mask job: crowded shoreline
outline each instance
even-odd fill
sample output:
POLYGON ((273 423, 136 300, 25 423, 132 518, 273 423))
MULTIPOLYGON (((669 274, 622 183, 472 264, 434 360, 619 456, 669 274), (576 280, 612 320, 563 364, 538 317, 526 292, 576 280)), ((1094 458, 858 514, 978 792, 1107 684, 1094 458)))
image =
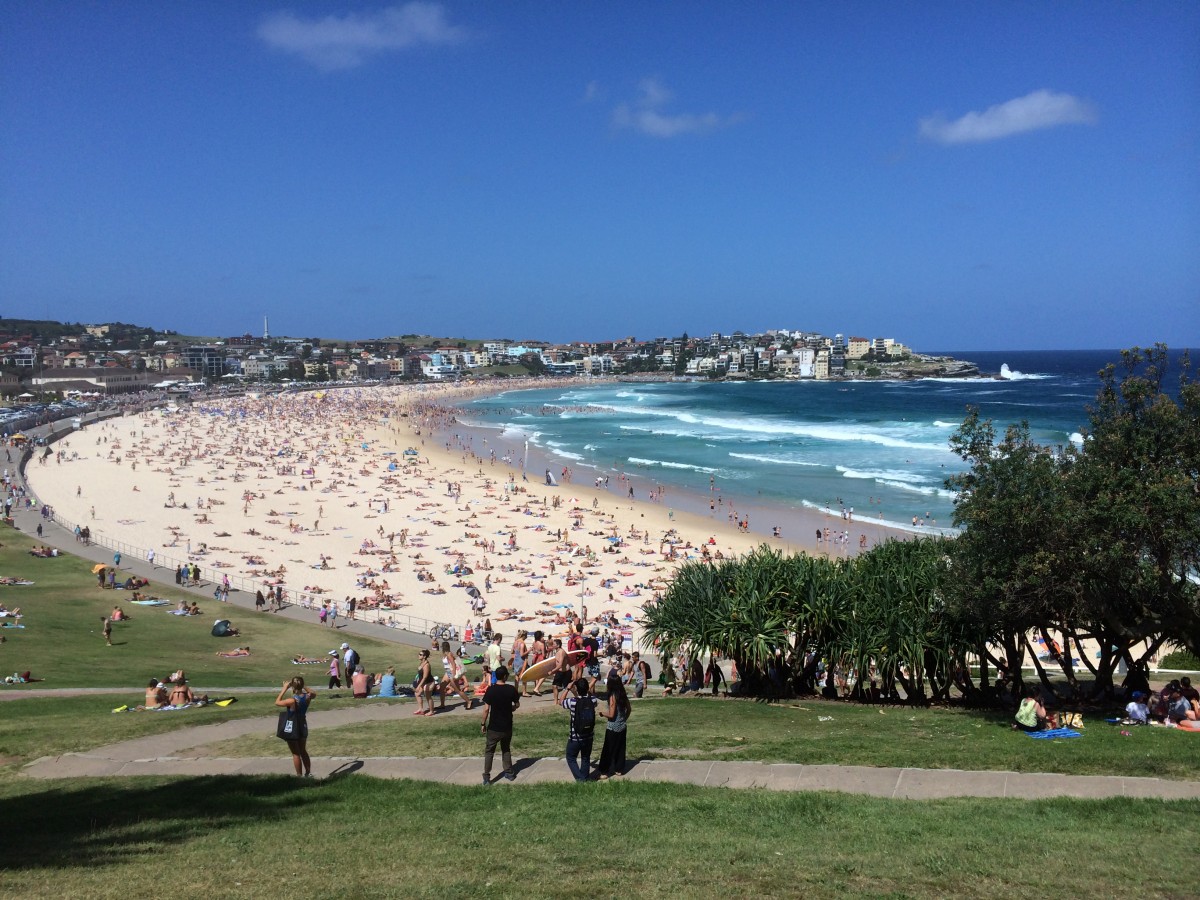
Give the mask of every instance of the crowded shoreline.
MULTIPOLYGON (((577 616, 631 639, 643 605, 667 587, 676 565, 687 559, 721 559, 742 554, 772 538, 703 512, 705 497, 657 496, 653 485, 635 475, 610 477, 610 484, 571 482, 571 471, 523 448, 498 447, 460 418, 462 404, 496 387, 450 385, 340 389, 197 403, 168 414, 156 409, 89 426, 54 445, 52 456, 31 462, 26 473, 35 496, 65 519, 159 555, 184 558, 217 586, 229 575, 257 585, 270 598, 278 588, 329 614, 396 622, 401 614, 452 625, 461 636, 486 624, 510 641, 517 630, 560 629, 577 616)), ((815 514, 807 524, 808 534, 832 525, 815 514)), ((772 541, 783 551, 800 549, 780 536, 772 541)))

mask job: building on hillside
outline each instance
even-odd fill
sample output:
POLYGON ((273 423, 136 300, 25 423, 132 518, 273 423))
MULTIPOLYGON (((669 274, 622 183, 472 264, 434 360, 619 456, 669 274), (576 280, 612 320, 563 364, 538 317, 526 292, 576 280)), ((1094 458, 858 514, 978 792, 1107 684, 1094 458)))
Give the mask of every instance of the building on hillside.
POLYGON ((225 348, 213 345, 193 345, 184 349, 181 355, 181 362, 183 366, 200 372, 202 376, 211 380, 220 379, 225 373, 225 348))
POLYGON ((872 348, 872 342, 865 338, 851 336, 846 345, 845 355, 846 359, 853 360, 863 359, 872 348))

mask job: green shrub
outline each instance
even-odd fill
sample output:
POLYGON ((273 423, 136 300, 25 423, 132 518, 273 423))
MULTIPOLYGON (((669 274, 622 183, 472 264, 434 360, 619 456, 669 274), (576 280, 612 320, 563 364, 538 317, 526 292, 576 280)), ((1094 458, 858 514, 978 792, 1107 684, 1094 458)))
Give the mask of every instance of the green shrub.
POLYGON ((1175 670, 1200 671, 1200 657, 1186 650, 1177 650, 1163 657, 1159 663, 1159 668, 1175 670))

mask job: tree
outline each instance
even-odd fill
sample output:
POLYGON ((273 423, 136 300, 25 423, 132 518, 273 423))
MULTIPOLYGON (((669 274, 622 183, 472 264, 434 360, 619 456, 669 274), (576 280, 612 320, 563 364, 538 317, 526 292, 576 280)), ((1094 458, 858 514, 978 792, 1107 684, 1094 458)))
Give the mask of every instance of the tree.
MULTIPOLYGON (((1170 363, 1167 348, 1160 344, 1149 350, 1137 348, 1123 352, 1120 368, 1110 364, 1101 374, 1102 386, 1093 407, 1078 462, 1073 471, 1073 484, 1080 500, 1080 534, 1086 598, 1096 638, 1133 664, 1126 646, 1146 635, 1183 642, 1192 652, 1200 652, 1200 591, 1195 580, 1200 564, 1200 387, 1184 354, 1176 399, 1164 387, 1170 363)), ((1110 664, 1097 674, 1105 681, 1112 676, 1110 664)))
POLYGON ((1114 691, 1113 674, 1120 661, 1138 669, 1166 640, 1200 648, 1200 592, 1196 580, 1200 555, 1200 393, 1185 356, 1176 400, 1164 388, 1169 353, 1161 344, 1148 352, 1135 348, 1122 354, 1121 377, 1116 366, 1107 366, 1081 447, 1047 448, 1032 442, 1026 426, 1011 426, 998 444, 992 426, 972 410, 950 444, 972 467, 946 483, 959 491, 954 521, 966 530, 952 545, 953 608, 963 628, 973 629, 981 658, 1000 664, 987 645, 1000 646, 1017 681, 1026 651, 1047 690, 1057 692, 1029 637, 1038 634, 1067 681, 1067 693, 1080 693, 1075 671, 1079 664, 1093 675, 1091 697, 1110 697, 1114 691), (1143 641, 1147 645, 1137 660, 1131 651, 1143 641), (1062 644, 1055 648, 1054 631, 1062 635, 1062 644))
POLYGON ((946 480, 947 487, 957 491, 953 523, 964 530, 950 548, 953 587, 950 596, 951 612, 962 629, 973 636, 978 658, 1015 674, 1018 684, 1031 629, 1045 625, 1063 594, 1063 574, 1068 571, 1061 554, 1066 531, 1067 500, 1059 453, 1032 440, 1027 423, 1010 426, 998 443, 992 421, 982 419, 974 407, 950 440, 950 447, 971 466, 969 470, 946 480), (1002 649, 1000 657, 991 652, 994 645, 1002 649))

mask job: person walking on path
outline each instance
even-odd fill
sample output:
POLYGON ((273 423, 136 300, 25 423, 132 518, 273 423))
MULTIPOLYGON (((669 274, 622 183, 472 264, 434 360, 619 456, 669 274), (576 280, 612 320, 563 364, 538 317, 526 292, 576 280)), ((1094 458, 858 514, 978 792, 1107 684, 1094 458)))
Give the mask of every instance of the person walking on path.
POLYGON ((481 723, 481 730, 486 738, 484 756, 483 785, 489 785, 495 750, 498 744, 502 753, 503 777, 512 782, 515 778, 511 754, 511 743, 513 728, 513 714, 520 705, 520 697, 515 687, 507 683, 508 669, 501 665, 494 673, 496 680, 487 690, 483 698, 484 710, 481 723))
POLYGON ((604 741, 597 768, 599 780, 606 780, 611 777, 623 775, 626 762, 627 723, 632 709, 626 689, 619 674, 615 672, 609 676, 606 684, 607 694, 607 720, 604 741))
POLYGON ((311 777, 311 763, 306 744, 308 733, 306 717, 307 710, 316 693, 306 687, 303 677, 297 676, 285 682, 275 701, 275 706, 284 708, 285 712, 281 714, 276 734, 286 742, 292 755, 296 776, 311 777), (292 697, 284 697, 290 689, 292 697))
POLYGON ((442 661, 444 673, 439 686, 439 709, 444 709, 447 695, 453 693, 463 700, 465 709, 469 711, 472 707, 472 701, 465 693, 465 679, 463 667, 461 663, 451 650, 449 641, 443 641, 441 645, 442 661))
POLYGON ((601 714, 597 708, 598 702, 589 692, 587 679, 581 678, 573 683, 568 690, 568 695, 561 702, 561 706, 570 713, 569 737, 566 746, 566 762, 575 782, 584 782, 589 779, 596 715, 601 714))
POLYGON ((434 715, 432 700, 432 690, 434 679, 431 672, 430 659, 430 650, 422 649, 419 654, 419 666, 414 687, 414 695, 418 703, 418 709, 413 714, 430 716, 434 715))
POLYGON ((502 635, 498 632, 492 635, 492 640, 485 650, 486 661, 494 674, 501 665, 503 655, 501 645, 502 635))

